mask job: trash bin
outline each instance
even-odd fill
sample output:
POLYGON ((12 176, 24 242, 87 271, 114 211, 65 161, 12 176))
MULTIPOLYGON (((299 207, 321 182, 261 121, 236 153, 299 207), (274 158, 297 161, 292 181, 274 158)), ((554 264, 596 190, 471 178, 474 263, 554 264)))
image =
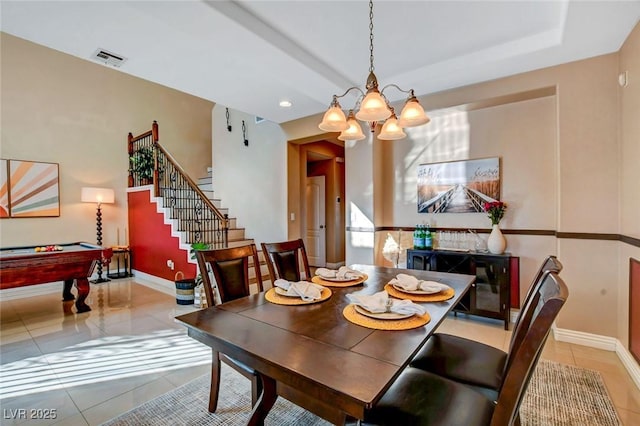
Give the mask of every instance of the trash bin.
POLYGON ((175 276, 176 296, 176 300, 177 304, 182 305, 190 305, 194 304, 194 297, 195 279, 185 279, 182 271, 178 271, 175 276))

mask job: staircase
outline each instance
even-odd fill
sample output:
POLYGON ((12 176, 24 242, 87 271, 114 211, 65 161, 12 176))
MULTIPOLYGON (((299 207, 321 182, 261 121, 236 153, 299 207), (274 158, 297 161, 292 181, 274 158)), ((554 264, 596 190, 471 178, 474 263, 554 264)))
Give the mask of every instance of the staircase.
MULTIPOLYGON (((191 179, 171 155, 158 141, 158 124, 154 121, 151 130, 138 136, 128 135, 128 152, 130 161, 129 176, 129 187, 153 185, 152 202, 156 203, 158 212, 163 214, 165 223, 171 227, 171 235, 179 239, 178 249, 186 251, 189 264, 197 262, 191 258, 191 248, 193 243, 205 243, 212 249, 241 246, 254 243, 253 239, 246 238, 245 229, 238 227, 236 218, 229 218, 227 208, 222 207, 222 202, 214 196, 212 177, 212 169, 208 168, 207 175, 196 180, 191 179)), ((261 274, 266 285, 269 281, 269 272, 260 249, 258 248, 261 274)), ((251 281, 255 283, 255 276, 251 281)))
MULTIPOLYGON (((210 166, 207 170, 207 176, 198 178, 196 182, 198 186, 203 193, 218 209, 222 213, 228 216, 228 208, 222 207, 222 203, 220 199, 214 197, 212 170, 210 166)), ((245 235, 245 228, 237 228, 237 219, 233 217, 228 217, 228 247, 234 247, 246 245, 255 242, 251 239, 247 239, 245 235)), ((192 239, 188 241, 193 241, 192 239)))

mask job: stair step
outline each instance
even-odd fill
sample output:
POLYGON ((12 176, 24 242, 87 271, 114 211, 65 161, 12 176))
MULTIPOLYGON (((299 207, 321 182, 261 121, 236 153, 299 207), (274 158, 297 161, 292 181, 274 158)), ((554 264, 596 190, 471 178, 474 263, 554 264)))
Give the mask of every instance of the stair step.
MULTIPOLYGON (((246 241, 245 234, 245 230, 242 228, 238 228, 234 229, 228 229, 228 241, 246 241)), ((197 234, 199 233, 199 230, 177 229, 177 231, 182 233, 185 237, 186 241, 190 242, 198 240, 197 234)))
POLYGON ((212 190, 202 190, 203 194, 209 199, 214 199, 214 191, 212 190))
MULTIPOLYGON (((193 214, 193 209, 184 207, 184 208, 173 207, 171 210, 172 214, 172 218, 176 219, 183 218, 192 218, 193 214)), ((224 215, 229 213, 228 208, 224 208, 222 207, 218 208, 216 205, 220 213, 224 215)))
POLYGON ((228 243, 228 247, 239 247, 253 243, 254 243, 254 239, 243 239, 233 240, 229 239, 228 243))
MULTIPOLYGON (((183 231, 189 226, 185 224, 188 224, 189 220, 187 219, 182 219, 175 217, 177 218, 170 218, 173 220, 177 221, 178 223, 177 225, 178 231, 183 231)), ((229 218, 228 227, 230 229, 245 229, 243 228, 238 228, 237 225, 237 219, 235 218, 229 218)))
POLYGON ((202 184, 211 184, 212 182, 212 176, 210 175, 207 176, 198 178, 196 183, 199 185, 202 184))
POLYGON ((198 187, 199 187, 201 191, 214 191, 212 182, 207 182, 209 183, 198 183, 198 187))

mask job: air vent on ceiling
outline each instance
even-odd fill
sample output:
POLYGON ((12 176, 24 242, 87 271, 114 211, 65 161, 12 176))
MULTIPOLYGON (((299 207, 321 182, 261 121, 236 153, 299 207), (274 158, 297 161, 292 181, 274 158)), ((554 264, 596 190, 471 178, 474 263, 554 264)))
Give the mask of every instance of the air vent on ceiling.
POLYGON ((99 48, 92 54, 91 59, 95 60, 104 64, 116 67, 120 67, 127 59, 120 55, 108 51, 104 49, 99 48))

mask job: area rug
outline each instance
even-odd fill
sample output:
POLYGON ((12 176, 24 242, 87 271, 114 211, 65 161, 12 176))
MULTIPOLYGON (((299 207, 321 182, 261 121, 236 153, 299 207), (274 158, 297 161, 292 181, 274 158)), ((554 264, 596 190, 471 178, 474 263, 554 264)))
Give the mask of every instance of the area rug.
MULTIPOLYGON (((540 361, 530 383, 520 411, 523 425, 532 426, 574 426, 608 426, 621 425, 600 374, 594 371, 548 361, 540 361)), ((103 424, 103 426, 160 426, 191 425, 245 425, 250 413, 250 385, 248 380, 222 363, 222 379, 217 412, 213 415, 207 411, 209 388, 209 377, 205 375, 117 417, 103 424)), ((265 421, 267 425, 293 425, 325 426, 329 423, 282 398, 278 398, 265 421)))

